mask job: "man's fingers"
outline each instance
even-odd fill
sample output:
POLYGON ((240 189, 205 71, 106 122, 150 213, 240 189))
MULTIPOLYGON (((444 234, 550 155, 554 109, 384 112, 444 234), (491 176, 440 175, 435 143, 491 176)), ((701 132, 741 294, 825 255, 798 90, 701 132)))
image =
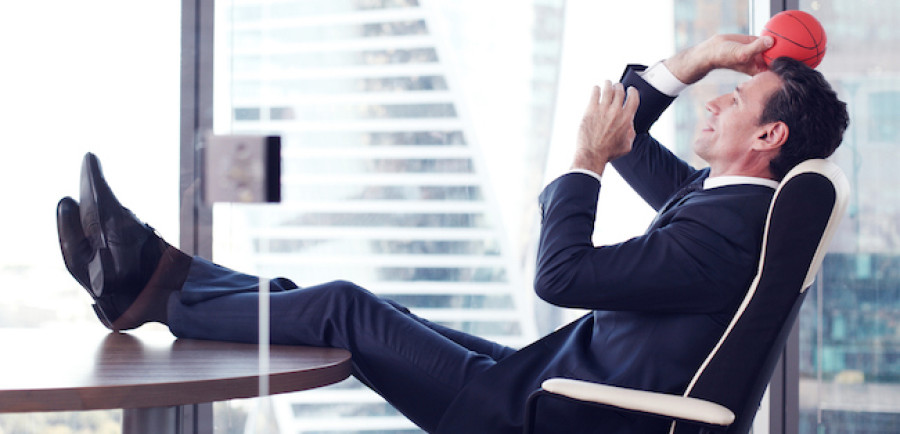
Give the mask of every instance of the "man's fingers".
POLYGON ((585 114, 586 115, 596 109, 599 103, 600 95, 600 88, 596 85, 592 87, 592 91, 588 106, 586 107, 585 114))
POLYGON ((638 108, 640 99, 638 90, 634 87, 628 87, 627 91, 627 97, 624 104, 624 108, 629 117, 633 118, 638 108))
POLYGON ((744 55, 749 59, 758 54, 760 54, 765 51, 773 45, 774 41, 772 37, 768 36, 764 36, 756 39, 752 42, 743 46, 744 55))
POLYGON ((759 37, 751 35, 743 34, 721 34, 719 35, 715 35, 710 39, 719 39, 727 41, 733 41, 745 44, 751 43, 759 37))
POLYGON ((625 93, 624 86, 620 83, 616 83, 612 88, 611 92, 612 94, 612 98, 610 104, 612 104, 612 107, 622 107, 624 103, 625 97, 625 93))
POLYGON ((612 84, 609 80, 605 80, 602 86, 602 92, 600 97, 599 104, 604 107, 608 106, 612 100, 612 84))
POLYGON ((764 36, 758 38, 747 44, 739 47, 740 49, 736 60, 738 63, 731 68, 751 75, 767 70, 762 54, 774 44, 774 39, 769 36, 764 36))

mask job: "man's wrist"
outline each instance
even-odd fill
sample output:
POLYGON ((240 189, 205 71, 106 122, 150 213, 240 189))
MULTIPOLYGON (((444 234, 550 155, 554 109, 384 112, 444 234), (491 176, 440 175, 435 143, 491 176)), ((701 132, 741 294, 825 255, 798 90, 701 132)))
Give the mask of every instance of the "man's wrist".
POLYGON ((697 61, 696 56, 697 47, 690 47, 663 61, 664 64, 675 77, 684 84, 689 85, 695 83, 707 75, 713 68, 704 62, 697 61))
POLYGON ((590 176, 594 178, 598 181, 602 181, 602 175, 592 170, 581 168, 577 168, 573 167, 566 173, 579 173, 584 174, 590 176))
POLYGON ((688 85, 675 76, 662 60, 660 61, 645 70, 638 73, 647 83, 662 93, 670 97, 677 97, 688 85))
POLYGON ((575 157, 571 166, 570 165, 570 170, 585 170, 594 173, 599 176, 602 174, 609 159, 601 155, 591 155, 581 151, 576 153, 575 157))

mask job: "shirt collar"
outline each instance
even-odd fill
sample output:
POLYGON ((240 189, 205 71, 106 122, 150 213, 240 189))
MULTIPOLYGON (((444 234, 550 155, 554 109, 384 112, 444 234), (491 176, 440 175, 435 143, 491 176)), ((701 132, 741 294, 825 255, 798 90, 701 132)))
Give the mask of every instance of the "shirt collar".
POLYGON ((731 185, 746 184, 750 184, 766 186, 774 189, 778 187, 779 183, 773 180, 765 178, 741 176, 718 176, 716 177, 710 177, 704 180, 704 189, 708 189, 731 185))

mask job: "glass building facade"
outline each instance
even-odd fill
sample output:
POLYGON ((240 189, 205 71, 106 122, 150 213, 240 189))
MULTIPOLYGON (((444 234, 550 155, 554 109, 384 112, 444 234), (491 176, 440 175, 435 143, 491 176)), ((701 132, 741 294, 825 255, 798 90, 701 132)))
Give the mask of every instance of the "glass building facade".
POLYGON ((892 433, 900 431, 900 281, 900 244, 896 235, 900 226, 900 175, 894 168, 898 159, 900 107, 900 34, 900 4, 892 1, 818 1, 802 0, 799 8, 816 15, 828 33, 828 52, 819 68, 848 104, 851 126, 834 158, 850 179, 852 195, 848 213, 825 261, 820 275, 800 314, 800 433, 892 433))
MULTIPOLYGON (((437 4, 430 7, 417 1, 237 1, 217 3, 216 29, 217 35, 215 80, 215 133, 220 134, 276 134, 282 137, 282 204, 261 206, 218 204, 214 207, 213 255, 216 262, 263 276, 286 276, 305 286, 338 279, 350 280, 437 323, 513 346, 524 346, 537 337, 530 292, 521 270, 521 259, 510 247, 510 232, 501 219, 500 201, 487 173, 482 150, 492 144, 479 141, 468 112, 456 58, 467 42, 440 30, 459 25, 465 5, 437 4)), ((418 430, 379 397, 353 379, 333 388, 271 398, 281 432, 405 432, 418 430)), ((540 60, 547 71, 533 85, 553 87, 553 49, 559 42, 543 37, 540 42, 551 45, 540 60)), ((552 13, 553 3, 542 2, 542 19, 559 21, 561 15, 552 13)), ((539 146, 540 132, 523 149, 539 146)))

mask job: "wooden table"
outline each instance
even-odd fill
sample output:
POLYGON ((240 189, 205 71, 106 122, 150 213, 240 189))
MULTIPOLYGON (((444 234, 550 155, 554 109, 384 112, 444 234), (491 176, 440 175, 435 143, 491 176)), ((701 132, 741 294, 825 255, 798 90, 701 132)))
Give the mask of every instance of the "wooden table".
MULTIPOLYGON (((0 362, 0 412, 28 412, 124 409, 123 432, 184 432, 184 405, 259 396, 258 345, 194 340, 176 339, 163 330, 139 330, 127 333, 106 333, 99 327, 81 330, 63 329, 0 329, 0 341, 4 349, 0 362)), ((338 382, 350 375, 350 353, 339 349, 292 346, 270 346, 269 393, 274 394, 310 389, 338 382)))

